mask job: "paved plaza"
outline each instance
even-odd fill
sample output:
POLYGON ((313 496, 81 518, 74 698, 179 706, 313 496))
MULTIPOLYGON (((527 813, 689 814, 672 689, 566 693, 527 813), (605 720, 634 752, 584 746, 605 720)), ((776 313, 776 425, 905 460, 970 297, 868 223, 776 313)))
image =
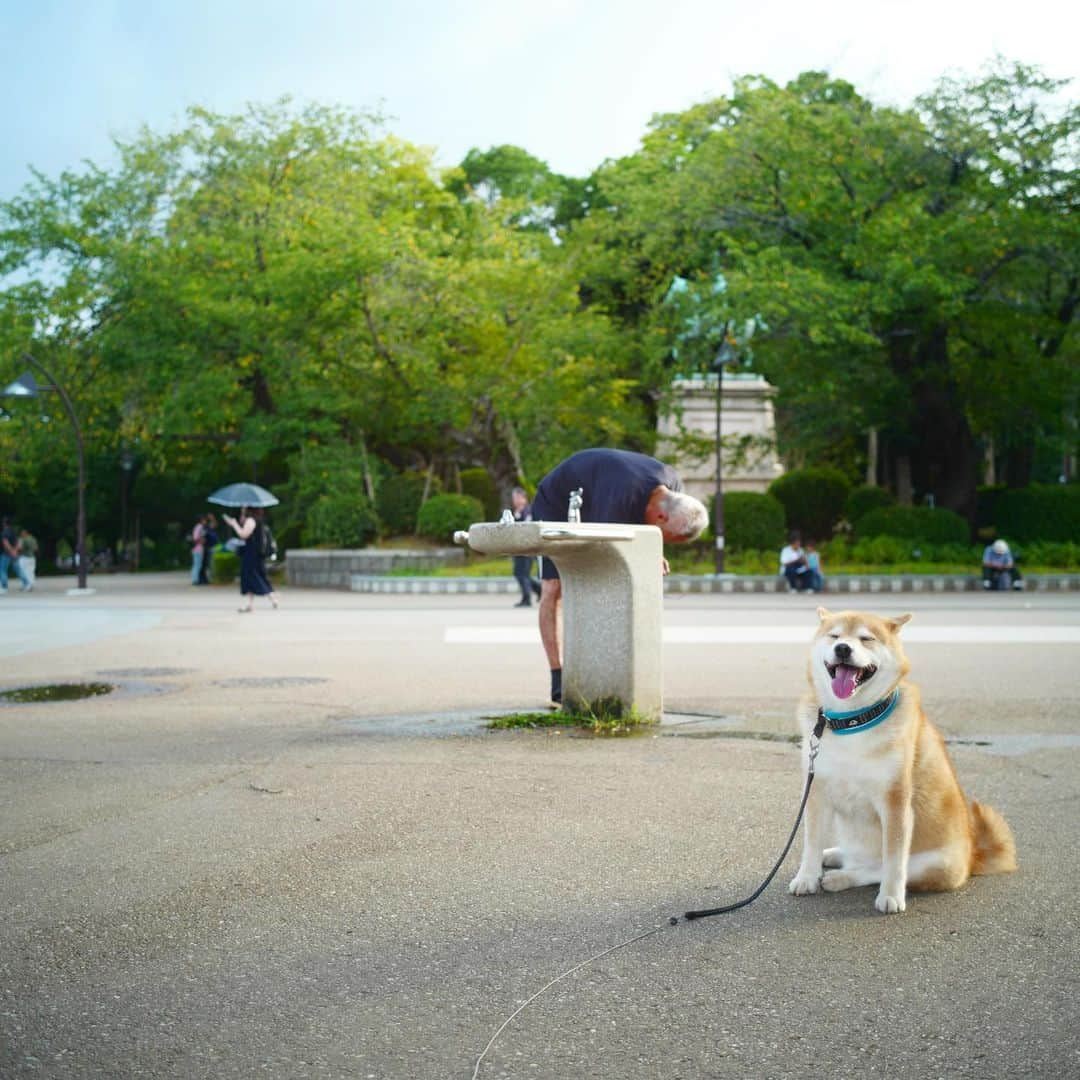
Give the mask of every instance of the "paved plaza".
MULTIPOLYGON (((508 596, 382 596, 285 588, 281 609, 240 616, 235 588, 192 588, 180 574, 96 577, 93 597, 67 597, 68 580, 43 579, 33 594, 0 597, 0 689, 69 681, 109 681, 113 694, 66 703, 0 705, 0 1077, 467 1078, 498 1025, 553 977, 679 912, 743 898, 763 879, 787 837, 801 791, 798 752, 789 741, 819 597, 781 595, 669 595, 664 613, 666 724, 642 737, 600 740, 563 730, 488 732, 483 716, 543 706, 548 683, 532 610, 514 610, 508 596)), ((1003 812, 1017 835, 1020 871, 976 880, 958 893, 913 897, 904 916, 879 916, 871 889, 797 899, 786 893, 796 854, 757 903, 732 915, 670 927, 604 958, 557 984, 508 1025, 480 1066, 480 1078, 996 1077, 1061 1077, 1080 1074, 1078 796, 1080 792, 1080 593, 843 596, 845 605, 916 615, 904 634, 929 713, 948 736, 964 789, 1003 812)))

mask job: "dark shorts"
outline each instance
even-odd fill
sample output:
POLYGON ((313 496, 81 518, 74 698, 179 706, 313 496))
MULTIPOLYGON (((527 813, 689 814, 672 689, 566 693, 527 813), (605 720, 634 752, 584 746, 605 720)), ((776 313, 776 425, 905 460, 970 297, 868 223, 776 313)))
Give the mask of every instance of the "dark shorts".
POLYGON ((543 580, 560 580, 560 576, 553 560, 549 557, 542 555, 539 559, 540 578, 543 580))

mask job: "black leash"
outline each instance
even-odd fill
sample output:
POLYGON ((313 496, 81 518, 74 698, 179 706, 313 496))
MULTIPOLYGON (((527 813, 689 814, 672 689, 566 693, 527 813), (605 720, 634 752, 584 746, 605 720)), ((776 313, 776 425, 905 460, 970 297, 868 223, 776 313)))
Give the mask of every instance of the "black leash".
MULTIPOLYGON (((820 740, 826 724, 826 719, 821 709, 810 741, 807 778, 801 803, 790 835, 781 855, 767 877, 751 896, 736 903, 711 909, 685 912, 682 917, 689 921, 735 911, 750 904, 759 897, 772 881, 790 850, 802 819, 814 776, 814 762, 819 750, 820 740)), ((500 1026, 478 1057, 474 1066, 473 1080, 477 1080, 484 1059, 500 1035, 519 1014, 554 985, 583 968, 608 955, 658 933, 667 926, 678 925, 680 916, 671 916, 668 922, 638 934, 596 954, 556 976, 520 1005, 500 1026)))
MULTIPOLYGON (((789 837, 777 861, 761 885, 747 898, 731 904, 715 908, 684 912, 683 918, 690 921, 727 913, 743 908, 756 900, 770 884, 786 858, 797 834, 808 799, 815 772, 814 762, 819 750, 820 739, 826 724, 826 719, 820 708, 818 718, 810 743, 806 784, 798 812, 789 837)), ((672 916, 669 921, 670 925, 677 925, 679 916, 672 916)))

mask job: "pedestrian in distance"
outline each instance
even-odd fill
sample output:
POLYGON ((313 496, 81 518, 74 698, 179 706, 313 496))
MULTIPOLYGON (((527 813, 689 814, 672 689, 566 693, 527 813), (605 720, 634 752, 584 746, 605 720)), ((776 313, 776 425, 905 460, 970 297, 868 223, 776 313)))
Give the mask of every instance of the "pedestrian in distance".
POLYGON ((278 600, 267 574, 265 561, 272 551, 272 536, 265 522, 263 509, 243 507, 238 520, 226 514, 222 517, 243 544, 241 550, 240 591, 246 604, 238 609, 240 613, 251 613, 254 608, 254 596, 267 596, 274 608, 278 608, 278 600))
POLYGON ((23 589, 28 592, 33 589, 36 579, 36 566, 39 547, 37 539, 24 527, 19 531, 18 558, 18 564, 22 571, 23 589))
POLYGON ((0 519, 0 593, 7 595, 9 572, 13 568, 21 583, 22 591, 26 591, 33 586, 28 580, 20 563, 20 545, 19 534, 9 517, 5 516, 0 519))
MULTIPOLYGON (((540 582, 533 575, 533 569, 536 560, 534 556, 516 554, 513 558, 513 573, 521 590, 521 599, 514 607, 530 607, 534 595, 539 598, 541 591, 540 582)), ((511 509, 515 522, 527 522, 533 520, 527 493, 522 487, 514 487, 511 494, 511 509)))
POLYGON ((208 513, 204 519, 203 544, 203 556, 197 584, 206 585, 211 584, 215 549, 219 541, 219 536, 217 532, 217 519, 213 513, 208 513))
MULTIPOLYGON (((534 521, 567 522, 571 492, 581 491, 580 522, 652 525, 659 528, 666 543, 681 543, 696 539, 708 524, 708 511, 700 501, 682 491, 682 480, 675 469, 653 457, 630 451, 593 447, 573 454, 550 471, 539 483, 531 508, 534 521)), ((540 559, 541 594, 539 608, 539 629, 551 676, 551 702, 558 706, 562 700, 562 653, 559 629, 562 589, 555 561, 546 556, 540 559)), ((662 557, 660 573, 669 573, 668 561, 662 557)))
POLYGON ((191 585, 203 584, 201 577, 204 558, 206 515, 201 515, 195 525, 191 533, 191 554, 192 558, 191 569, 191 585))

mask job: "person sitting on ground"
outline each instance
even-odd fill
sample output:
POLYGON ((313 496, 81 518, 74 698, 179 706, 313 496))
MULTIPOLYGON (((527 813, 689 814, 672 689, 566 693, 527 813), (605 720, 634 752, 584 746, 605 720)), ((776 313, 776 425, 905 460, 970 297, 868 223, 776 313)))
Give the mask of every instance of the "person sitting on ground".
POLYGON ((810 587, 811 580, 810 571, 805 553, 802 548, 801 532, 793 529, 789 535, 789 542, 780 552, 780 572, 785 578, 789 587, 789 591, 804 591, 810 587))
POLYGON ((821 560, 814 541, 808 538, 805 545, 805 557, 808 572, 810 576, 809 591, 813 593, 819 593, 823 587, 823 576, 821 560))
POLYGON ((1023 590, 1022 577, 1008 544, 1004 539, 999 538, 985 548, 982 561, 982 570, 983 588, 987 590, 1011 587, 1018 590, 1023 590))
MULTIPOLYGON (((567 522, 570 493, 581 489, 580 521, 588 522, 654 525, 659 528, 666 543, 681 543, 696 539, 708 524, 708 512, 701 502, 682 491, 682 480, 674 468, 645 454, 615 449, 593 448, 576 452, 556 466, 540 481, 531 507, 534 521, 567 522)), ((541 559, 541 593, 539 607, 539 630, 551 673, 551 703, 558 705, 562 700, 562 652, 559 637, 559 612, 561 605, 561 581, 554 561, 546 556, 541 559)), ((661 573, 667 574, 670 566, 662 559, 661 573)))

